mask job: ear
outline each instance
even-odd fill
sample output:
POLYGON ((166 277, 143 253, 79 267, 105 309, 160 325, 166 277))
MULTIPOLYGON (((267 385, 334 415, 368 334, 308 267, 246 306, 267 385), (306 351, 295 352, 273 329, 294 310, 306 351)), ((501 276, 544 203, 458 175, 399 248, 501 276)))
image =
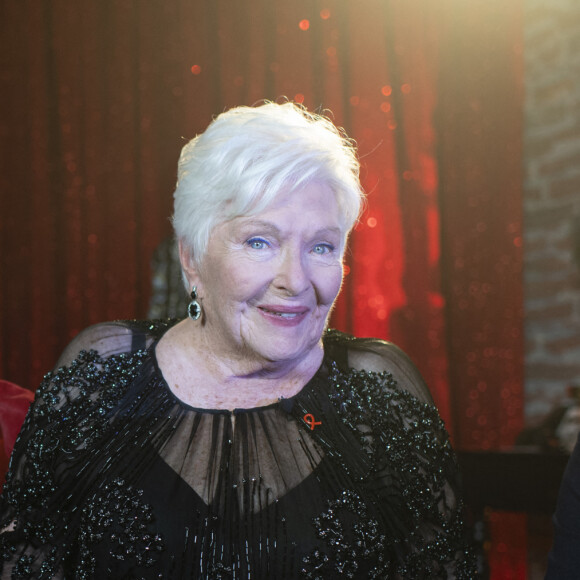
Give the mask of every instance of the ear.
POLYGON ((192 250, 187 243, 182 240, 179 240, 178 245, 180 262, 184 273, 189 285, 189 290, 193 286, 199 286, 200 279, 197 265, 194 259, 192 250))

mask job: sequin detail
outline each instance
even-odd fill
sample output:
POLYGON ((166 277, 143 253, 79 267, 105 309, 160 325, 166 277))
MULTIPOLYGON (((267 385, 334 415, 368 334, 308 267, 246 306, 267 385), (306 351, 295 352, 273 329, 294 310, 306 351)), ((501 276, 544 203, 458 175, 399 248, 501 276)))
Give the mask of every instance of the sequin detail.
POLYGON ((93 553, 94 546, 103 541, 107 544, 111 558, 121 562, 126 562, 129 567, 141 567, 150 568, 156 561, 159 555, 165 548, 162 537, 154 531, 154 519, 151 507, 142 501, 143 491, 135 489, 118 477, 89 500, 82 511, 79 539, 79 562, 76 572, 76 579, 87 580, 93 577, 96 562, 93 553))
POLYGON ((380 531, 380 524, 373 518, 369 517, 366 505, 356 493, 349 491, 344 491, 338 499, 328 502, 328 510, 312 521, 320 538, 324 539, 329 548, 329 553, 322 553, 318 550, 314 551, 309 557, 304 558, 305 565, 303 572, 306 578, 311 579, 320 578, 320 574, 330 577, 334 574, 350 578, 356 578, 362 562, 374 556, 375 566, 364 577, 369 578, 387 578, 389 562, 386 557, 385 545, 387 538, 380 531), (357 522, 352 524, 353 538, 352 544, 345 540, 345 525, 342 515, 346 512, 348 520, 356 517, 357 522))
MULTIPOLYGON (((69 556, 71 549, 65 540, 60 547, 45 548, 33 557, 29 555, 30 548, 26 547, 15 560, 18 550, 12 542, 14 536, 23 536, 50 547, 55 540, 75 519, 74 514, 80 506, 71 506, 69 501, 73 494, 61 498, 59 491, 59 473, 66 471, 66 464, 91 453, 97 443, 105 436, 108 426, 108 417, 121 399, 145 357, 144 350, 133 354, 121 354, 104 360, 94 351, 82 351, 68 368, 64 367, 46 375, 37 392, 35 403, 28 414, 15 447, 2 497, 4 503, 0 520, 0 529, 10 527, 15 519, 17 531, 4 533, 0 537, 0 561, 9 561, 13 565, 12 578, 52 578, 59 573, 61 559, 69 556), (28 433, 25 449, 21 449, 20 440, 22 433, 28 433), (26 462, 19 463, 19 449, 25 452, 26 462), (55 468, 56 460, 62 460, 61 465, 55 468), (55 506, 59 513, 55 518, 55 506)), ((85 568, 85 563, 80 563, 80 569, 85 568)))
POLYGON ((129 336, 127 350, 103 357, 94 351, 81 351, 70 365, 46 376, 16 445, 0 507, 0 528, 14 528, 0 535, 0 571, 17 580, 68 577, 84 580, 101 577, 238 579, 417 578, 475 578, 473 561, 463 539, 456 464, 446 434, 435 408, 407 392, 389 372, 377 373, 351 370, 342 351, 363 344, 336 333, 325 336, 326 359, 321 369, 297 396, 273 406, 236 412, 234 432, 231 412, 194 410, 175 398, 158 372, 150 345, 170 325, 148 321, 104 328, 103 336, 129 336), (319 423, 314 430, 303 419, 308 413, 319 423))
POLYGON ((456 492, 457 465, 442 422, 433 406, 419 401, 407 392, 400 389, 390 372, 377 373, 352 370, 342 373, 333 363, 328 381, 332 386, 329 397, 343 423, 347 425, 358 445, 359 453, 353 453, 347 444, 335 445, 340 433, 327 432, 320 440, 330 456, 361 482, 358 493, 351 489, 344 490, 337 498, 328 502, 328 510, 313 520, 318 536, 326 542, 329 550, 323 553, 317 550, 304 560, 306 578, 321 578, 338 574, 357 579, 362 563, 370 561, 374 563, 365 570, 363 578, 442 578, 451 577, 468 580, 476 576, 468 552, 457 554, 463 540, 462 503, 456 492), (378 523, 381 519, 393 522, 389 533, 378 523))

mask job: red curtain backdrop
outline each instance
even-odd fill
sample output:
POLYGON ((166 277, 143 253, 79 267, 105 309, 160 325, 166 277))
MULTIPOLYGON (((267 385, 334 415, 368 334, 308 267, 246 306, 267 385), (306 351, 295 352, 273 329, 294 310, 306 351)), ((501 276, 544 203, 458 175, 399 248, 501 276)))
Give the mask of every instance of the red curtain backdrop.
MULTIPOLYGON (((425 376, 456 445, 467 450, 511 445, 522 424, 523 373, 521 256, 522 1, 406 0, 243 0, 104 0, 68 1, 4 0, 0 2, 0 336, 0 377, 34 390, 67 342, 84 326, 105 320, 146 316, 151 284, 150 260, 155 247, 168 235, 177 157, 185 141, 204 129, 212 117, 228 107, 287 97, 315 110, 326 111, 357 140, 362 162, 362 182, 368 194, 368 208, 353 235, 343 293, 334 314, 333 326, 360 335, 391 339, 409 353, 425 376)), ((520 577, 525 565, 522 540, 506 562, 498 551, 491 554, 492 578, 520 577)), ((521 536, 522 522, 508 528, 521 536)))
POLYGON ((409 353, 422 370, 456 442, 465 448, 492 448, 511 443, 522 422, 521 176, 521 7, 519 3, 379 0, 345 1, 218 0, 39 2, 31 1, 1 3, 0 97, 2 154, 0 175, 1 345, 0 376, 33 389, 69 339, 86 325, 103 320, 144 316, 149 302, 151 252, 169 232, 177 154, 185 141, 204 129, 214 115, 231 106, 287 97, 316 110, 326 111, 357 140, 362 160, 362 181, 368 193, 368 208, 353 236, 344 291, 334 316, 334 326, 357 334, 391 339, 409 353))
POLYGON ((227 107, 286 97, 331 115, 358 142, 369 205, 353 236, 344 289, 333 318, 334 327, 360 335, 391 339, 411 355, 424 375, 457 446, 468 449, 509 446, 522 425, 523 369, 521 264, 522 2, 445 0, 154 0, 18 1, 0 1, 0 241, 0 376, 33 390, 68 341, 86 325, 105 320, 146 316, 150 290, 150 261, 154 248, 168 235, 177 158, 182 145, 227 107))
POLYGON ((317 110, 325 110, 357 140, 363 164, 362 181, 368 193, 368 208, 354 234, 344 291, 333 320, 337 327, 358 334, 392 339, 411 354, 428 380, 444 418, 462 448, 495 447, 510 443, 521 426, 522 346, 520 146, 521 142, 521 6, 496 2, 364 0, 360 2, 318 1, 140 1, 30 2, 2 3, 0 204, 2 299, 0 375, 33 389, 68 340, 89 323, 145 315, 150 291, 150 255, 168 233, 176 160, 183 142, 205 128, 212 116, 231 106, 286 96, 317 110))

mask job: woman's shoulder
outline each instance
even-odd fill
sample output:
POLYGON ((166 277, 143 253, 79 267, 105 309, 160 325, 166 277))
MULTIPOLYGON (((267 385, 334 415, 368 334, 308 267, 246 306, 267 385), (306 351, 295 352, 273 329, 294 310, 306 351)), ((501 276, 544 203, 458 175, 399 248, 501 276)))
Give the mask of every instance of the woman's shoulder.
POLYGON ((420 400, 429 403, 433 402, 430 392, 419 371, 409 356, 401 349, 393 343, 382 339, 374 338, 359 338, 352 335, 334 330, 329 330, 325 335, 324 340, 326 348, 341 367, 372 373, 387 373, 391 375, 398 387, 410 393, 420 400))
POLYGON ((147 348, 169 328, 177 322, 174 318, 165 320, 123 320, 99 323, 89 326, 77 334, 64 350, 57 362, 56 368, 69 365, 83 351, 96 351, 101 358, 108 358, 115 355, 131 353, 141 349, 147 348))

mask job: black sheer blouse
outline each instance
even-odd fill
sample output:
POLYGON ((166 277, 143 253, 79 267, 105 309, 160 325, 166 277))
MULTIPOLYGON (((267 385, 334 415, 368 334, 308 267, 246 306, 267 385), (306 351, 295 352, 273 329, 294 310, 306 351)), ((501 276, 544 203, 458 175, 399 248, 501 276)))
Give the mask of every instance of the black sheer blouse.
POLYGON ((195 409, 181 402, 170 390, 156 364, 155 345, 171 322, 117 323, 91 326, 69 345, 56 370, 44 379, 16 445, 0 506, 0 563, 3 578, 243 579, 330 578, 474 578, 474 571, 462 538, 461 505, 457 489, 457 466, 442 423, 419 373, 400 350, 388 343, 329 332, 324 336, 325 358, 318 372, 297 396, 268 406, 234 411, 195 409))

